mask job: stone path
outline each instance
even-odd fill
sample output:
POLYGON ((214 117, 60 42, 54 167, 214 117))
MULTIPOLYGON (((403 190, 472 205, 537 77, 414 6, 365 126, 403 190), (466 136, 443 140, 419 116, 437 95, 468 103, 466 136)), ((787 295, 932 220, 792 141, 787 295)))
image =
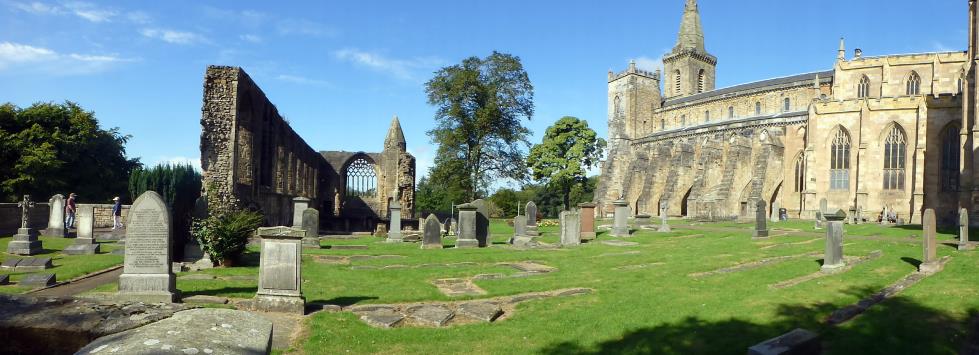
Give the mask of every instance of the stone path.
POLYGON ((742 271, 754 269, 769 265, 775 264, 794 259, 806 257, 816 257, 823 254, 819 252, 809 252, 811 253, 773 257, 751 262, 743 263, 715 270, 688 274, 688 276, 696 278, 742 271))
POLYGON ((123 271, 123 265, 118 266, 99 273, 86 275, 52 287, 39 290, 29 293, 33 296, 60 297, 70 297, 93 289, 106 284, 117 282, 119 277, 123 271))
POLYGON ((877 259, 883 256, 883 252, 879 250, 875 251, 872 251, 869 255, 860 257, 846 257, 846 265, 836 272, 830 273, 823 272, 821 271, 770 285, 771 288, 776 289, 782 289, 794 286, 811 280, 841 273, 848 271, 855 266, 868 261, 877 259))

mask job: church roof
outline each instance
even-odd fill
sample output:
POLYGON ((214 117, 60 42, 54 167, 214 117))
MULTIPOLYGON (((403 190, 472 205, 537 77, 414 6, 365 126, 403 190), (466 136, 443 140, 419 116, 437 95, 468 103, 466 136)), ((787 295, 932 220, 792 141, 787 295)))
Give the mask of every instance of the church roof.
POLYGON ((820 82, 831 81, 834 76, 834 71, 815 72, 778 78, 770 79, 723 88, 690 96, 668 100, 664 104, 664 106, 672 106, 707 99, 712 99, 721 98, 743 94, 752 91, 757 91, 785 86, 795 86, 801 84, 811 84, 816 77, 820 78, 820 82))

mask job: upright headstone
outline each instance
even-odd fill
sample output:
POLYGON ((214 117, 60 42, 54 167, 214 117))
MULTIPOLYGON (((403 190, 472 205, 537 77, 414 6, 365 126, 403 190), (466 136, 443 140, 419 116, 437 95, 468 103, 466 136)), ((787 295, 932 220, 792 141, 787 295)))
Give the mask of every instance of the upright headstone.
POLYGON ((419 233, 423 235, 425 230, 425 218, 419 218, 418 223, 419 229, 419 233))
POLYGON ((527 227, 526 225, 527 221, 527 217, 522 215, 518 215, 513 219, 514 231, 514 237, 526 236, 527 227))
POLYGON ((476 225, 477 215, 477 207, 468 203, 457 206, 459 213, 459 232, 456 244, 456 248, 475 248, 479 246, 479 243, 477 239, 476 225))
POLYGON ((476 213, 476 237, 479 242, 479 247, 488 247, 491 243, 489 235, 489 218, 488 209, 485 201, 481 199, 478 199, 470 203, 477 208, 476 213))
POLYGON ((96 243, 94 236, 94 205, 78 205, 76 212, 76 220, 77 232, 74 244, 64 249, 64 252, 69 255, 90 255, 99 253, 100 249, 100 244, 96 243))
POLYGON ((29 210, 34 207, 34 202, 30 200, 30 195, 24 195, 24 199, 20 202, 18 202, 18 206, 21 210, 21 226, 18 230, 17 234, 14 235, 12 240, 8 243, 7 253, 22 255, 33 255, 41 252, 42 248, 41 244, 36 233, 28 227, 28 222, 29 210))
POLYGON ((309 207, 310 199, 303 197, 294 197, 293 200, 293 223, 292 227, 302 229, 303 215, 304 211, 309 207))
POLYGON ((580 212, 580 218, 581 222, 580 227, 582 241, 588 241, 596 239, 595 222, 595 214, 596 204, 592 203, 582 203, 578 205, 580 212))
POLYGON ((668 212, 668 204, 665 202, 661 202, 659 208, 661 221, 660 226, 656 232, 668 233, 672 231, 672 230, 669 224, 668 217, 669 219, 668 212))
POLYGON ((768 214, 766 211, 767 204, 766 201, 759 199, 756 203, 756 227, 753 234, 753 239, 764 239, 769 237, 769 231, 767 225, 768 214))
POLYGON ((526 221, 527 229, 527 236, 539 236, 538 222, 537 221, 538 209, 534 201, 529 201, 525 206, 525 213, 527 217, 527 223, 526 221))
POLYGON ((560 213, 561 243, 562 246, 577 246, 581 244, 580 233, 580 216, 579 212, 573 211, 564 211, 560 213))
POLYGON ((402 207, 398 201, 393 201, 389 207, 390 211, 390 227, 388 233, 387 242, 398 243, 403 242, 403 236, 401 230, 401 220, 402 216, 401 211, 402 207))
POLYGON ((612 236, 619 237, 630 237, 630 232, 628 224, 628 219, 630 212, 628 202, 623 199, 619 199, 614 201, 613 200, 614 210, 612 236))
POLYGON ((65 210, 64 212, 65 204, 64 196, 60 194, 56 194, 49 199, 49 207, 50 205, 48 225, 42 234, 46 236, 57 237, 66 237, 67 235, 64 228, 65 210))
POLYGON ((446 218, 442 224, 442 233, 447 236, 452 234, 451 232, 453 224, 452 218, 446 218))
POLYGON ((823 212, 819 211, 816 211, 816 214, 814 224, 814 229, 819 230, 823 228, 824 222, 824 217, 823 212))
POLYGON ((305 230, 281 226, 281 227, 259 228, 257 233, 261 241, 261 250, 258 289, 256 296, 252 303, 254 309, 262 311, 301 314, 305 314, 305 299, 302 293, 301 263, 302 241, 306 234, 305 230))
POLYGON ((780 209, 780 202, 776 201, 772 203, 772 207, 770 213, 770 218, 771 222, 775 223, 780 221, 780 217, 779 213, 780 209))
POLYGON ((446 228, 446 234, 450 236, 456 236, 458 235, 457 231, 459 230, 458 223, 456 219, 451 217, 445 222, 446 228))
POLYGON ((172 226, 168 209, 162 198, 155 191, 147 191, 137 198, 130 209, 126 229, 127 238, 124 261, 124 272, 119 278, 119 297, 148 303, 167 302, 174 302, 179 296, 175 286, 175 276, 172 271, 171 254, 172 226))
POLYGON ((317 249, 321 248, 319 234, 319 214, 318 210, 312 208, 308 208, 303 211, 302 220, 302 228, 306 233, 302 241, 303 247, 317 249))
POLYGON ((922 243, 923 249, 923 258, 918 270, 923 273, 933 273, 939 271, 941 265, 938 260, 937 255, 936 217, 934 210, 929 208, 925 210, 922 219, 923 239, 922 243))
POLYGON ((959 216, 958 220, 959 228, 959 243, 958 250, 969 250, 974 248, 969 241, 969 223, 968 210, 965 208, 961 208, 959 211, 959 216))
POLYGON ((440 224, 437 218, 434 214, 430 214, 425 220, 425 226, 423 234, 423 238, 421 248, 424 249, 442 249, 443 247, 441 236, 441 231, 440 224))
POLYGON ((842 248, 843 244, 843 230, 844 226, 843 222, 846 218, 846 213, 838 209, 835 213, 822 215, 827 221, 826 228, 827 232, 826 237, 825 253, 823 263, 821 270, 826 273, 831 273, 842 269, 845 265, 842 248))

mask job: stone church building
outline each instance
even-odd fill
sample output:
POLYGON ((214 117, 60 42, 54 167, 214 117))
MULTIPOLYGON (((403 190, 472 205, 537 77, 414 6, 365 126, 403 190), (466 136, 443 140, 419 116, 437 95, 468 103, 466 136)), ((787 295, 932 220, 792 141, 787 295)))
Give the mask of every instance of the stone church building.
POLYGON ((968 208, 973 223, 979 222, 979 172, 977 165, 979 141, 976 68, 979 43, 979 26, 975 0, 968 0, 970 26, 967 51, 864 57, 859 49, 848 55, 841 39, 835 63, 827 70, 715 89, 717 58, 707 50, 696 0, 687 0, 675 48, 663 58, 664 72, 638 70, 634 63, 621 73, 608 72, 609 152, 595 198, 605 213, 611 213, 613 200, 624 198, 636 214, 659 215, 661 205, 669 215, 714 220, 753 216, 758 199, 773 207, 787 208, 790 218, 813 218, 825 198, 829 208, 858 212, 865 220, 874 220, 886 210, 911 223, 920 223, 923 209, 933 208, 942 223, 955 223, 957 208, 968 208))
POLYGON ((290 126, 253 80, 240 67, 210 66, 206 71, 202 112, 201 155, 204 191, 211 211, 244 208, 262 212, 268 225, 292 225, 294 197, 310 198, 309 206, 320 211, 321 228, 333 231, 372 232, 388 221, 388 208, 395 199, 399 199, 402 209, 402 217, 409 220, 414 218, 415 158, 407 152, 405 138, 398 118, 394 116, 384 141, 384 148, 380 153, 313 150, 290 126))

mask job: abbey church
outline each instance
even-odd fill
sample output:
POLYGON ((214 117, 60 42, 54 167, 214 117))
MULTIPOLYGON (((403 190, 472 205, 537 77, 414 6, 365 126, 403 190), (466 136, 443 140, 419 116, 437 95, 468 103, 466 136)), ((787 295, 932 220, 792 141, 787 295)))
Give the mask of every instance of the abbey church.
POLYGON ((976 68, 979 43, 979 17, 976 12, 976 0, 969 0, 969 31, 967 51, 864 57, 859 49, 848 54, 842 39, 836 58, 826 70, 715 89, 717 57, 708 52, 696 0, 687 0, 675 48, 663 58, 664 72, 639 70, 633 63, 623 73, 608 72, 609 152, 595 198, 605 213, 611 213, 613 200, 624 199, 636 214, 681 216, 694 219, 719 220, 753 216, 760 199, 769 211, 787 208, 789 218, 813 219, 824 198, 830 210, 842 209, 869 222, 889 213, 908 223, 920 223, 922 210, 933 207, 940 223, 956 224, 958 208, 967 208, 973 225, 979 221, 979 170, 975 170, 979 140, 976 68))

